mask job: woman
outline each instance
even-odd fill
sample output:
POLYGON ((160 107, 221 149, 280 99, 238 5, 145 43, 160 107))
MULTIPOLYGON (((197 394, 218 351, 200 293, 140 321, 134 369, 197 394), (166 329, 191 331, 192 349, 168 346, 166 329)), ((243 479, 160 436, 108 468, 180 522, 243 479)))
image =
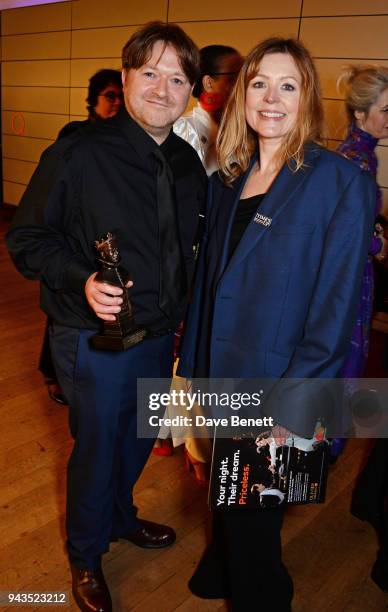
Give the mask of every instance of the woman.
POLYGON ((218 169, 217 157, 215 143, 222 113, 242 64, 242 58, 238 51, 232 47, 221 45, 210 45, 200 50, 200 77, 194 86, 192 94, 199 102, 189 115, 181 117, 174 125, 175 133, 191 144, 196 149, 209 176, 218 169))
MULTIPOLYGON (((351 66, 340 76, 339 85, 344 88, 346 109, 349 120, 349 128, 347 137, 338 150, 358 166, 370 172, 376 181, 378 163, 375 149, 380 139, 388 139, 388 68, 383 66, 351 66)), ((369 521, 375 528, 380 539, 381 548, 372 570, 372 578, 382 590, 388 591, 388 514, 384 512, 384 501, 388 491, 387 483, 388 475, 388 443, 386 439, 378 439, 361 475, 353 496, 351 512, 360 519, 369 521)), ((377 224, 376 230, 369 246, 367 262, 365 266, 356 324, 342 374, 349 378, 357 378, 363 375, 368 354, 370 329, 372 313, 374 280, 373 258, 380 262, 384 262, 386 255, 386 242, 377 224)), ((376 218, 381 209, 382 199, 381 191, 377 185, 375 208, 376 218)))
POLYGON ((66 136, 83 126, 98 120, 106 120, 116 115, 120 109, 123 102, 123 97, 121 77, 121 72, 113 69, 102 69, 97 72, 89 79, 88 95, 86 99, 87 104, 88 118, 83 121, 76 121, 70 122, 63 127, 58 134, 58 139, 66 136))
MULTIPOLYGON (((223 116, 218 138, 220 173, 211 177, 205 235, 201 250, 196 284, 183 343, 179 374, 189 377, 242 378, 330 378, 338 376, 347 350, 355 318, 364 262, 373 226, 374 210, 374 185, 371 177, 341 157, 319 146, 323 114, 318 79, 310 54, 299 41, 275 38, 266 40, 253 49, 245 61, 223 116)), ((195 594, 207 598, 231 596, 233 611, 247 610, 260 592, 260 604, 274 606, 280 611, 290 610, 293 589, 291 579, 282 563, 280 536, 283 511, 279 508, 260 512, 247 510, 214 512, 214 537, 189 585, 195 594)), ((316 420, 310 403, 293 412, 283 405, 278 412, 278 422, 292 432, 311 437, 316 420)))
MULTIPOLYGON (((388 138, 388 67, 373 67, 352 66, 340 77, 339 85, 345 88, 345 101, 346 109, 349 120, 349 129, 345 141, 337 148, 342 154, 363 169, 369 171, 376 180, 378 160, 376 156, 375 149, 380 139, 388 138)), ((369 246, 368 257, 364 272, 356 325, 354 329, 349 350, 343 369, 343 376, 349 378, 360 378, 364 373, 369 347, 369 340, 373 303, 374 284, 373 257, 382 262, 385 257, 385 238, 376 230, 369 246)), ((382 201, 381 191, 377 185, 375 212, 376 218, 381 209, 382 201)))
MULTIPOLYGON (((92 122, 100 120, 106 120, 116 115, 120 108, 123 101, 122 85, 121 80, 121 72, 113 69, 101 69, 90 78, 89 83, 87 101, 88 118, 83 121, 72 121, 65 125, 60 131, 58 135, 58 139, 62 138, 71 134, 82 127, 92 122)), ((44 336, 39 365, 39 369, 44 376, 50 398, 59 403, 66 405, 67 401, 58 383, 51 355, 47 322, 44 336)))

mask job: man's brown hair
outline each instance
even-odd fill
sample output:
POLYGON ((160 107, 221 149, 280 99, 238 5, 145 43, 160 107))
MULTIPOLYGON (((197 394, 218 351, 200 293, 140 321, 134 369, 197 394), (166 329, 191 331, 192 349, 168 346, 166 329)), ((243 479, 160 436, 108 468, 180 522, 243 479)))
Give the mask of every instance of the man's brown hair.
POLYGON ((146 63, 152 55, 152 51, 155 44, 160 41, 164 44, 163 49, 169 45, 173 47, 177 54, 179 62, 184 73, 192 86, 199 77, 199 64, 200 60, 198 48, 189 36, 177 25, 158 21, 154 21, 146 24, 134 33, 124 47, 122 53, 122 65, 123 69, 128 70, 132 68, 138 69, 146 63))

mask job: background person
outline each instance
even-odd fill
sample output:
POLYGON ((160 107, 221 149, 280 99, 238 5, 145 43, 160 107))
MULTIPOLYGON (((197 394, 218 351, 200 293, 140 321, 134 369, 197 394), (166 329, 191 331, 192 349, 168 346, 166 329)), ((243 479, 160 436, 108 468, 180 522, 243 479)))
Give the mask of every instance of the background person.
MULTIPOLYGON (((123 95, 120 71, 109 69, 101 69, 91 77, 89 81, 87 101, 88 118, 84 121, 73 121, 65 125, 60 131, 58 135, 58 139, 63 137, 69 135, 81 127, 99 120, 105 120, 112 117, 118 113, 123 101, 123 95)), ((49 321, 47 321, 44 336, 40 358, 39 369, 43 375, 48 389, 49 396, 55 401, 61 404, 67 404, 67 400, 61 390, 57 378, 51 354, 49 339, 49 321)))
POLYGON ((78 128, 99 120, 106 120, 115 116, 120 109, 123 103, 123 91, 121 79, 121 72, 113 69, 101 69, 94 74, 89 80, 88 95, 86 99, 88 114, 88 118, 83 121, 74 121, 70 122, 63 127, 58 134, 58 138, 66 136, 70 134, 78 128))
MULTIPOLYGON (((338 155, 319 147, 323 114, 318 77, 311 56, 302 44, 296 40, 275 38, 262 41, 246 58, 222 118, 218 140, 220 169, 210 180, 205 236, 201 250, 194 294, 191 302, 178 373, 188 377, 241 378, 331 378, 339 376, 355 321, 363 270, 374 219, 375 191, 372 177, 338 155)), ((204 598, 231 597, 233 612, 249 610, 258 590, 262 593, 261 604, 271 606, 276 591, 276 610, 289 612, 293 593, 292 581, 281 560, 281 539, 282 512, 280 508, 261 512, 247 510, 215 512, 213 539, 189 584, 193 593, 204 598), (258 546, 263 546, 267 553, 261 564, 257 556, 258 546)), ((306 428, 312 436, 317 418, 309 400, 297 411, 289 410, 288 402, 278 407, 278 422, 290 431, 303 436, 306 428)))
POLYGON ((197 104, 188 115, 182 117, 173 125, 175 133, 191 144, 197 152, 209 176, 218 169, 217 153, 215 144, 222 113, 242 64, 243 59, 237 50, 232 47, 221 45, 210 45, 200 49, 200 75, 193 89, 192 96, 198 100, 197 104))
MULTIPOLYGON (((349 124, 348 133, 343 143, 338 147, 338 151, 361 168, 370 172, 376 181, 378 162, 375 150, 379 140, 388 138, 388 68, 381 66, 350 66, 339 79, 339 84, 345 91, 345 103, 349 124)), ((370 242, 363 278, 356 323, 352 336, 348 353, 342 371, 345 378, 360 378, 364 373, 369 347, 369 340, 372 314, 373 310, 374 282, 373 260, 374 256, 378 261, 385 261, 387 244, 382 232, 375 229, 375 233, 370 242)), ((379 214, 382 204, 382 194, 380 188, 376 185, 375 217, 379 214)))
MULTIPOLYGON (((346 109, 349 120, 349 130, 346 139, 339 147, 339 151, 358 166, 369 171, 376 181, 378 162, 375 150, 379 140, 388 138, 388 68, 383 66, 361 66, 349 66, 339 79, 339 85, 344 88, 346 109)), ((370 522, 375 529, 380 541, 380 549, 375 563, 372 569, 371 577, 382 590, 388 591, 388 515, 384 508, 388 490, 388 439, 378 439, 359 478, 353 497, 351 507, 352 514, 361 519, 370 522)), ((363 376, 369 349, 369 338, 373 308, 374 278, 373 259, 382 263, 386 260, 387 243, 380 229, 376 223, 375 234, 370 242, 359 302, 357 319, 342 374, 349 378, 357 378, 363 376)), ((377 223, 382 201, 382 192, 376 183, 375 215, 377 223)))

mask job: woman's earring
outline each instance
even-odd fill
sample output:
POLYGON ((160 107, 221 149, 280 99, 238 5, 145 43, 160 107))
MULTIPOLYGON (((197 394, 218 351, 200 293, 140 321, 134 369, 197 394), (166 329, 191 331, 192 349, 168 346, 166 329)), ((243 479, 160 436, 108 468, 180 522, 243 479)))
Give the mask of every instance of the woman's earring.
POLYGON ((221 108, 223 103, 223 97, 221 94, 214 92, 208 92, 204 91, 200 94, 199 101, 204 110, 210 112, 215 111, 221 108))

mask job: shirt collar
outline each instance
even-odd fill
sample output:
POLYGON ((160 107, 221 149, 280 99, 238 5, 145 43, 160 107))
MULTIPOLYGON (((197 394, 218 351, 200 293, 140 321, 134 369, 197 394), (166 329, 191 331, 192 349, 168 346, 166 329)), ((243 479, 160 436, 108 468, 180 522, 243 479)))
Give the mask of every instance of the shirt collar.
MULTIPOLYGON (((115 122, 126 138, 137 152, 139 156, 146 157, 153 153, 159 146, 153 138, 130 116, 124 105, 123 105, 113 121, 115 122)), ((171 134, 170 133, 165 142, 170 138, 171 134)), ((162 145, 163 148, 164 143, 162 145)))

